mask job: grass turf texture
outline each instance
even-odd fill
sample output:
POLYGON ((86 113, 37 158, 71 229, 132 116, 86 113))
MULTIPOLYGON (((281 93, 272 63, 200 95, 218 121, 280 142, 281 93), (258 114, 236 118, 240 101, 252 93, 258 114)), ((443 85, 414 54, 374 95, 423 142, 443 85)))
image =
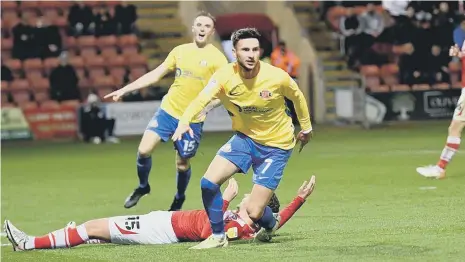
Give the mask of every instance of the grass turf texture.
MULTIPOLYGON (((219 261, 230 261, 237 258, 253 261, 395 261, 462 261, 465 256, 465 221, 464 216, 465 158, 463 153, 458 153, 449 168, 446 181, 428 180, 416 174, 415 168, 420 165, 435 163, 445 141, 447 122, 409 124, 369 131, 353 129, 318 128, 314 139, 300 155, 294 152, 277 193, 283 206, 289 202, 302 182, 313 174, 318 175, 315 193, 282 230, 271 244, 254 244, 243 241, 233 243, 226 249, 201 251, 188 249, 193 243, 185 243, 166 246, 143 246, 85 245, 70 249, 24 252, 13 253, 11 246, 2 246, 2 261, 219 261)), ((2 220, 8 218, 18 227, 33 235, 41 235, 64 226, 69 221, 74 220, 79 224, 89 219, 128 214, 144 214, 151 210, 168 209, 175 192, 174 153, 170 144, 163 145, 153 154, 153 167, 150 179, 153 194, 142 199, 135 208, 128 210, 123 209, 124 200, 137 184, 135 162, 138 139, 133 138, 118 145, 87 145, 73 142, 57 143, 44 142, 24 143, 4 143, 2 150, 2 220)), ((186 209, 202 209, 199 183, 200 178, 218 149, 230 137, 228 133, 206 133, 198 154, 193 161, 193 175, 187 194, 186 209)), ((251 189, 251 175, 236 175, 240 186, 240 196, 251 189)), ((9 242, 2 237, 2 245, 9 242)), ((231 207, 239 203, 237 198, 231 207)))

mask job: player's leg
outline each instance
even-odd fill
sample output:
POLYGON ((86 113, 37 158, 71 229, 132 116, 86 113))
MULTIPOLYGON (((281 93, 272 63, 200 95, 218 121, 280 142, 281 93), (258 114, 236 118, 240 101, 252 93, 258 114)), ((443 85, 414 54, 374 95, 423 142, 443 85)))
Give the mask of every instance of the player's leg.
POLYGON ((263 241, 270 241, 272 235, 279 225, 279 217, 276 218, 273 214, 272 208, 268 205, 274 194, 274 192, 278 186, 283 175, 284 170, 293 150, 285 150, 277 148, 273 148, 260 145, 253 143, 255 148, 255 154, 253 158, 254 165, 253 163, 254 176, 253 178, 254 186, 248 200, 247 209, 250 218, 262 228, 257 234, 256 239, 263 241))
POLYGON ((130 208, 136 205, 142 196, 150 193, 149 176, 152 166, 152 152, 161 142, 165 142, 170 138, 172 131, 176 126, 172 117, 160 108, 149 123, 143 135, 138 148, 136 167, 139 180, 139 185, 126 200, 124 206, 126 208, 130 208))
POLYGON ((190 135, 186 134, 184 135, 182 140, 174 142, 174 146, 177 152, 176 157, 176 172, 177 192, 175 196, 172 204, 169 211, 176 211, 181 209, 186 197, 185 198, 185 193, 191 177, 191 168, 190 159, 194 157, 199 147, 202 134, 202 129, 203 123, 195 123, 190 125, 194 133, 194 138, 190 137, 190 135))
POLYGON ((422 176, 436 178, 440 179, 445 178, 445 172, 446 168, 453 157, 458 150, 460 146, 461 140, 461 135, 465 126, 465 88, 462 89, 462 94, 458 102, 457 107, 454 112, 453 119, 448 129, 448 135, 445 146, 440 156, 439 160, 435 166, 429 166, 421 167, 417 168, 417 172, 422 176))
POLYGON ((70 223, 65 227, 52 232, 40 237, 29 236, 25 233, 14 226, 10 221, 6 220, 4 223, 4 230, 15 251, 39 249, 49 249, 73 247, 87 242, 89 239, 94 238, 104 240, 109 240, 108 223, 101 222, 108 219, 101 219, 99 220, 92 220, 76 227, 75 225, 70 223), (105 233, 105 227, 107 232, 105 233))
POLYGON ((237 172, 241 172, 246 173, 251 165, 251 158, 249 148, 246 142, 242 137, 235 135, 220 149, 208 168, 201 181, 202 198, 205 209, 209 218, 212 231, 212 236, 207 239, 198 245, 191 248, 194 249, 203 249, 227 246, 227 240, 225 236, 224 229, 223 212, 222 210, 223 200, 220 188, 223 183, 237 172))

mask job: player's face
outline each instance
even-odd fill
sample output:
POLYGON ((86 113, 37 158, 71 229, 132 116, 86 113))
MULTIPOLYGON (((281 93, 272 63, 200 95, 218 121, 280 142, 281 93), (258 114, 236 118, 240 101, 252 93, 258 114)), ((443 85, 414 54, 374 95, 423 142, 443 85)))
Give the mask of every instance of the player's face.
POLYGON ((196 18, 192 27, 192 32, 194 36, 194 41, 195 41, 197 45, 201 46, 205 45, 210 37, 214 32, 214 26, 213 21, 211 18, 204 16, 200 16, 196 18))
POLYGON ((248 39, 243 39, 239 40, 233 50, 233 53, 238 63, 241 67, 247 71, 252 71, 255 67, 259 61, 260 55, 260 45, 258 39, 254 38, 250 38, 248 39))

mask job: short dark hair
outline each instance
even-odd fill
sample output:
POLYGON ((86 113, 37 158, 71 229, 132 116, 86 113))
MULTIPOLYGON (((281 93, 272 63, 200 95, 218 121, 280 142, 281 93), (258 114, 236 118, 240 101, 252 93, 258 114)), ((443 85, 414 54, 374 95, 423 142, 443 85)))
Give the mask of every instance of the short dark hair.
POLYGON ((206 17, 210 18, 213 22, 214 27, 216 23, 216 20, 214 16, 210 13, 206 11, 202 10, 198 12, 195 18, 195 19, 199 17, 206 17))
POLYGON ((234 47, 235 47, 239 40, 253 38, 257 39, 260 42, 261 35, 257 29, 255 28, 241 28, 243 29, 239 29, 232 33, 231 38, 232 43, 234 47))

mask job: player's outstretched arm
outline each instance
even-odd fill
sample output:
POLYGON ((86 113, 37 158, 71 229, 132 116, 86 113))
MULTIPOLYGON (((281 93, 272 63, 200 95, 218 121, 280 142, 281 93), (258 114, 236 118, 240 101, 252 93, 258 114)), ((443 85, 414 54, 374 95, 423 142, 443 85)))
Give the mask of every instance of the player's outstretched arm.
POLYGON ((199 114, 210 102, 213 98, 217 97, 217 94, 222 90, 222 86, 216 78, 214 74, 207 85, 194 100, 193 100, 185 111, 179 122, 176 130, 172 137, 172 141, 176 141, 181 139, 183 134, 189 132, 190 136, 193 137, 193 132, 189 125, 193 118, 199 114))
POLYGON ((307 198, 311 195, 314 189, 316 181, 316 177, 312 176, 310 180, 311 181, 305 181, 302 185, 298 190, 296 198, 284 209, 279 213, 279 214, 281 218, 279 228, 281 228, 297 211, 303 204, 307 198))
POLYGON ((133 91, 141 89, 146 87, 152 84, 156 83, 166 75, 170 70, 166 63, 164 62, 155 69, 147 73, 133 82, 120 89, 113 92, 109 94, 104 97, 105 99, 110 97, 115 101, 119 101, 124 95, 133 91))
POLYGON ((223 193, 223 200, 230 202, 235 199, 236 195, 237 196, 239 188, 238 185, 237 181, 233 178, 230 178, 228 182, 228 186, 226 188, 223 193))
POLYGON ((283 95, 292 101, 302 130, 299 133, 297 138, 301 143, 299 151, 300 152, 304 146, 308 143, 312 136, 312 126, 310 118, 310 114, 308 108, 305 97, 295 81, 290 77, 288 76, 289 84, 285 84, 282 88, 283 88, 283 95))

